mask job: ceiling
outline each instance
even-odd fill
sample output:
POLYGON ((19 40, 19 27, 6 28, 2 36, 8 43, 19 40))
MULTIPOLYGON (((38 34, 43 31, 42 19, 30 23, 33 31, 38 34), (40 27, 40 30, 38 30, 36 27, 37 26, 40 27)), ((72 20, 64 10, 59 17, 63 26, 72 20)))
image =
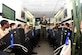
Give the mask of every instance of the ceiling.
POLYGON ((36 17, 42 17, 44 15, 48 18, 53 18, 56 13, 57 13, 60 8, 61 10, 61 7, 63 7, 66 0, 21 0, 23 3, 24 7, 28 10, 36 17))

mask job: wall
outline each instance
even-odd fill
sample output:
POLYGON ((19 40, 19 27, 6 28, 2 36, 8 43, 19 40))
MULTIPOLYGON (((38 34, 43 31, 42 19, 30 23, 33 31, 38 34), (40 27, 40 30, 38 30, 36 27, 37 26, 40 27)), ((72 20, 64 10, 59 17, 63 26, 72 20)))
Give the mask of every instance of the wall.
MULTIPOLYGON (((61 18, 63 20, 59 21, 56 22, 59 23, 66 20, 71 18, 72 17, 71 14, 71 10, 73 9, 72 6, 72 0, 66 0, 66 2, 64 3, 67 3, 63 6, 64 8, 65 9, 58 11, 61 13, 55 18, 58 20, 61 18), (64 18, 64 14, 66 8, 67 10, 67 17, 64 18)), ((70 22, 70 21, 69 20, 69 22, 70 22)))
MULTIPOLYGON (((72 17, 71 14, 71 10, 73 9, 72 5, 72 1, 71 0, 67 0, 66 5, 66 7, 65 7, 67 10, 67 17, 66 18, 62 18, 62 21, 64 21, 71 18, 72 17)), ((66 21, 69 23, 72 21, 70 20, 71 21, 66 21)))
MULTIPOLYGON (((54 23, 54 25, 55 26, 50 26, 50 30, 51 29, 54 27, 55 27, 56 23, 56 19, 54 18, 50 18, 50 23, 54 23)), ((49 28, 49 27, 48 26, 48 28, 49 28)))
MULTIPOLYGON (((26 21, 26 19, 22 19, 21 16, 21 12, 23 9, 22 2, 19 0, 0 0, 0 12, 2 12, 2 4, 4 4, 13 9, 14 11, 15 9, 16 14, 16 18, 22 20, 22 21, 26 21)), ((17 21, 13 21, 11 20, 5 19, 9 21, 9 23, 16 22, 14 23, 18 24, 20 23, 24 25, 24 23, 17 21)), ((4 19, 6 18, 2 18, 2 16, 1 15, 0 17, 0 21, 4 19)))

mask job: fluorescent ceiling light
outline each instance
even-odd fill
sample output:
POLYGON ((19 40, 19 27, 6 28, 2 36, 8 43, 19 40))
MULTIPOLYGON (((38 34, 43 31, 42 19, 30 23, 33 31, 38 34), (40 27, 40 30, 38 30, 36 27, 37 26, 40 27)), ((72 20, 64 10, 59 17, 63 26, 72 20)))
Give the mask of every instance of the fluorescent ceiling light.
POLYGON ((58 10, 60 11, 54 16, 56 17, 60 14, 62 10, 58 10))
POLYGON ((28 11, 24 11, 26 12, 26 16, 29 18, 34 18, 34 16, 28 11))
POLYGON ((80 3, 82 3, 82 0, 80 0, 80 3))

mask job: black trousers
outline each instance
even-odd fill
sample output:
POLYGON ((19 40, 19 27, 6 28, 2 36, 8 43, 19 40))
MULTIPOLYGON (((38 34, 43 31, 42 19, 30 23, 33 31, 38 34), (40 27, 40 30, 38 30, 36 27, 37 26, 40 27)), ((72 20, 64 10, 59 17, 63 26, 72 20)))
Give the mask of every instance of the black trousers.
POLYGON ((46 38, 46 27, 41 27, 40 35, 41 39, 45 40, 46 38))

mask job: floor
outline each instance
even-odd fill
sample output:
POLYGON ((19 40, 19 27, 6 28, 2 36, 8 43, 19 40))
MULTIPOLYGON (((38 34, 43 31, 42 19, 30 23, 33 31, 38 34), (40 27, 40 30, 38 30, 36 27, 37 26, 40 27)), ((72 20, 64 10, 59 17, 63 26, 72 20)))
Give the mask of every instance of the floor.
POLYGON ((53 52, 53 48, 51 47, 50 46, 47 41, 42 41, 39 43, 40 47, 37 47, 33 50, 35 51, 39 54, 36 55, 54 55, 53 52))
MULTIPOLYGON (((40 41, 40 44, 39 42, 40 47, 37 47, 33 50, 39 54, 33 54, 36 55, 54 55, 53 52, 53 48, 51 47, 50 46, 48 42, 46 41, 40 41)), ((14 53, 10 55, 16 55, 14 53)))

